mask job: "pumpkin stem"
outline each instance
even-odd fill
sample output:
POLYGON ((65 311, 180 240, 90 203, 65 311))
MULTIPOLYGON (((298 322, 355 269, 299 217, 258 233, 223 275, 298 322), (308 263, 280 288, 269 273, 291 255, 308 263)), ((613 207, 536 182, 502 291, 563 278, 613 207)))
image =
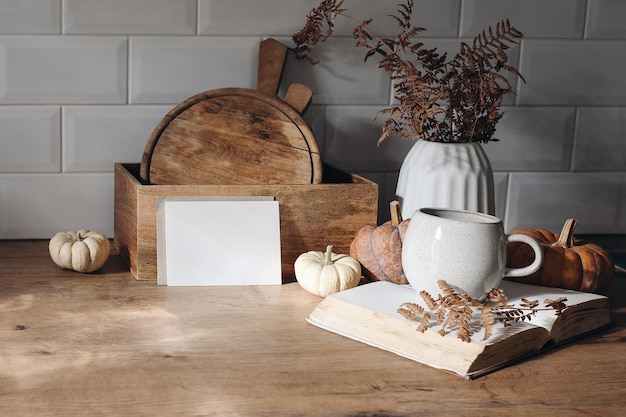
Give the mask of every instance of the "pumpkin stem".
POLYGON ((402 221, 402 219, 399 206, 399 202, 395 200, 390 203, 390 207, 391 219, 392 225, 397 227, 402 221))
POLYGON ((332 245, 328 245, 326 249, 326 251, 324 255, 325 264, 330 265, 334 263, 331 260, 332 250, 333 246, 332 245))
POLYGON ((577 223, 577 219, 568 219, 565 223, 560 234, 558 240, 551 246, 559 246, 566 249, 573 246, 574 234, 574 230, 577 223))

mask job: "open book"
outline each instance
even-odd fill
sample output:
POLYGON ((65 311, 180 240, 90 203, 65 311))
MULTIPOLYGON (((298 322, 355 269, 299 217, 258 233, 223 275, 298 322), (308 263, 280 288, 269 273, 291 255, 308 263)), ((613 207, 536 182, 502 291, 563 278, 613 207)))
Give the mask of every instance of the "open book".
POLYGON ((608 298, 600 295, 524 284, 503 280, 499 287, 504 290, 511 304, 519 306, 522 298, 542 302, 546 299, 567 298, 567 308, 558 316, 554 310, 538 311, 531 321, 517 322, 507 327, 500 324, 494 325, 492 336, 483 341, 484 329, 473 334, 469 343, 457 338, 454 330, 442 336, 437 326, 430 327, 423 333, 416 331, 419 323, 405 318, 396 311, 406 301, 424 305, 421 296, 409 286, 382 281, 366 284, 327 296, 306 319, 310 323, 330 331, 391 352, 439 369, 450 371, 465 378, 472 379, 504 367, 525 357, 539 353, 552 346, 560 344, 611 324, 608 298))

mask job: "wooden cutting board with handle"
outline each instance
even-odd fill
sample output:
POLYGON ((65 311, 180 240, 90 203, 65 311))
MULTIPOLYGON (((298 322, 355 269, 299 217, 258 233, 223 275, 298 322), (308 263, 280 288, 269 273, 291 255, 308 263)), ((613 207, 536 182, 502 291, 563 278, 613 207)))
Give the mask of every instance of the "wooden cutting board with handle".
POLYGON ((301 84, 290 85, 283 101, 276 95, 286 57, 287 47, 272 39, 267 39, 260 44, 257 89, 235 88, 224 88, 200 93, 184 101, 169 112, 155 128, 145 148, 140 167, 140 177, 145 183, 178 185, 193 184, 320 184, 322 178, 322 164, 318 146, 313 134, 301 115, 311 102, 311 89, 301 84))

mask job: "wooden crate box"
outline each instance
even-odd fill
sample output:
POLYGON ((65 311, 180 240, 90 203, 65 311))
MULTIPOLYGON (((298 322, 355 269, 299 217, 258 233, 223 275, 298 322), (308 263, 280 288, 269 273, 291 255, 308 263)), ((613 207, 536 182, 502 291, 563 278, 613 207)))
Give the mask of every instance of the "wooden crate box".
POLYGON ((309 185, 152 185, 142 184, 139 174, 139 164, 117 163, 115 168, 114 244, 135 278, 141 280, 157 280, 157 245, 156 220, 157 198, 165 196, 241 196, 246 195, 273 196, 279 201, 282 269, 283 283, 295 281, 293 263, 301 253, 312 250, 324 251, 328 244, 332 244, 336 253, 348 253, 350 244, 357 231, 366 224, 377 224, 378 188, 377 184, 359 176, 342 171, 327 165, 323 167, 323 184, 309 185))

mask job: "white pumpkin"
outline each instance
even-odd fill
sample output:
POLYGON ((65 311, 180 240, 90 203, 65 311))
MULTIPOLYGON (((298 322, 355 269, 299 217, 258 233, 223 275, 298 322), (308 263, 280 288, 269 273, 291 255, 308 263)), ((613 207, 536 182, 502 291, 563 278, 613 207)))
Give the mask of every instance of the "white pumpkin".
POLYGON ((89 273, 97 270, 101 268, 109 257, 110 251, 110 243, 107 237, 97 232, 84 229, 77 231, 58 232, 49 242, 49 252, 54 263, 63 268, 85 273, 89 273))
POLYGON ((324 297, 330 294, 357 286, 361 278, 361 265, 356 259, 344 254, 338 254, 332 253, 332 245, 328 245, 325 252, 312 251, 301 254, 296 260, 294 264, 294 269, 297 281, 304 289, 313 294, 324 297))

